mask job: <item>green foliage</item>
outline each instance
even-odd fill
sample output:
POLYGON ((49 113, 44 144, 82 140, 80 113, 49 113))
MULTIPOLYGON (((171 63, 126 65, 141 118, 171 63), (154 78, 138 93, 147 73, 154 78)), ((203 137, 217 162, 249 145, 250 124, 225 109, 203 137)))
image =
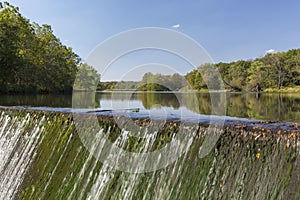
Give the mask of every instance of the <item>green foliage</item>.
POLYGON ((54 35, 50 25, 43 25, 41 26, 35 23, 30 23, 28 19, 24 18, 20 13, 18 8, 13 6, 6 2, 1 4, 0 17, 0 93, 18 93, 29 92, 34 93, 39 92, 48 93, 71 92, 73 84, 80 62, 80 58, 72 50, 72 49, 62 44, 60 40, 54 35))
POLYGON ((200 90, 201 88, 206 87, 206 86, 200 73, 198 70, 193 70, 193 71, 189 73, 185 76, 189 84, 192 88, 192 89, 196 90, 200 90))
POLYGON ((143 85, 137 88, 137 90, 144 91, 171 91, 168 88, 162 85, 154 83, 149 83, 144 85, 143 85))
POLYGON ((214 64, 208 63, 206 63, 202 65, 198 68, 198 70, 203 78, 202 82, 203 88, 207 88, 212 90, 216 90, 221 89, 222 84, 221 83, 221 78, 217 68, 214 64))
POLYGON ((143 90, 144 91, 173 91, 178 90, 185 86, 187 84, 184 77, 177 73, 173 74, 174 75, 169 75, 153 74, 149 72, 149 73, 144 74, 142 80, 139 85, 139 89, 143 90))
MULTIPOLYGON (((261 58, 256 59, 252 61, 249 60, 247 61, 242 60, 234 62, 228 63, 224 63, 220 62, 215 65, 217 69, 221 75, 223 83, 225 84, 226 88, 236 91, 259 91, 268 89, 275 88, 279 89, 289 87, 296 87, 300 85, 300 49, 293 49, 286 52, 280 52, 273 54, 268 54, 261 58)), ((199 90, 205 88, 207 84, 204 83, 210 80, 218 80, 216 75, 214 78, 212 71, 213 67, 210 67, 210 73, 205 73, 205 70, 199 72, 199 70, 195 70, 187 74, 186 77, 189 83, 193 89, 199 90), (199 76, 207 76, 207 75, 211 76, 206 80, 205 80, 199 76)), ((201 68, 205 68, 205 64, 199 67, 201 68)))
POLYGON ((81 64, 78 71, 75 82, 74 83, 74 90, 96 90, 96 88, 100 80, 100 76, 94 68, 86 64, 81 64))
POLYGON ((257 90, 259 90, 260 86, 264 80, 266 77, 267 79, 267 75, 264 64, 260 61, 254 61, 247 70, 248 75, 247 78, 247 82, 248 90, 253 90, 254 88, 257 90))
POLYGON ((112 90, 114 89, 118 82, 116 81, 112 81, 108 82, 100 82, 97 88, 97 90, 112 90))
POLYGON ((236 62, 211 64, 207 63, 203 64, 196 69, 188 73, 184 76, 177 74, 169 75, 153 74, 149 72, 145 74, 140 82, 113 82, 101 83, 101 89, 134 89, 146 91, 167 91, 190 90, 195 90, 197 91, 210 89, 215 90, 224 89, 222 86, 224 82, 225 89, 229 89, 235 91, 253 91, 258 92, 263 90, 268 91, 275 89, 279 91, 286 88, 295 88, 300 86, 300 49, 293 49, 286 52, 280 52, 273 54, 268 54, 261 58, 246 61, 242 60, 236 62))
POLYGON ((119 81, 121 82, 113 81, 109 81, 105 82, 100 82, 97 88, 97 90, 115 90, 113 89, 120 90, 136 90, 138 86, 139 82, 135 81, 119 81))
POLYGON ((118 81, 102 82, 100 83, 97 89, 100 90, 132 90, 151 91, 177 91, 186 86, 187 86, 187 82, 184 76, 181 75, 177 73, 171 75, 153 74, 150 72, 146 73, 145 73, 141 81, 124 81, 116 82, 118 81))

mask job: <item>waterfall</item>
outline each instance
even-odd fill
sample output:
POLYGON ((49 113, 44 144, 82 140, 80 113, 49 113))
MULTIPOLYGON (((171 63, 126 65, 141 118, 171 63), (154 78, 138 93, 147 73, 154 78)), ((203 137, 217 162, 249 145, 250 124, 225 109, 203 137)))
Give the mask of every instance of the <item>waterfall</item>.
POLYGON ((0 161, 1 159, 0 168, 0 199, 12 199, 16 194, 25 177, 26 174, 31 163, 35 157, 35 150, 42 140, 40 136, 43 129, 40 125, 44 121, 44 117, 40 118, 40 122, 32 123, 31 125, 30 120, 31 116, 28 114, 22 119, 16 116, 11 117, 2 113, 0 119, 0 123, 2 124, 0 134, 0 161), (28 131, 25 130, 26 126, 31 126, 28 131))
MULTIPOLYGON (((286 130, 273 130, 265 131, 263 124, 259 124, 243 126, 234 124, 219 130, 221 135, 215 146, 204 158, 201 153, 201 148, 206 136, 209 134, 207 125, 201 125, 198 129, 195 124, 186 125, 184 134, 191 134, 191 139, 182 147, 185 153, 179 156, 176 160, 165 167, 150 171, 134 173, 123 171, 112 165, 108 165, 97 158, 97 154, 105 154, 107 159, 116 159, 116 163, 122 161, 122 155, 111 157, 114 149, 102 150, 107 144, 102 142, 103 137, 107 137, 111 143, 125 151, 143 153, 160 149, 178 137, 177 130, 181 122, 173 122, 166 125, 159 131, 146 126, 139 129, 144 138, 136 138, 127 126, 119 127, 112 117, 106 116, 98 116, 99 127, 96 131, 91 148, 87 148, 78 132, 72 113, 8 109, 0 108, 0 199, 98 199, 140 199, 144 200, 153 199, 275 199, 298 198, 300 183, 298 178, 299 166, 299 131, 285 126, 286 130)), ((153 163, 159 165, 161 157, 153 163)), ((140 119, 140 124, 146 124, 144 119, 140 119)), ((86 132, 87 137, 92 132, 86 132)), ((274 127, 279 125, 274 123, 274 127)))

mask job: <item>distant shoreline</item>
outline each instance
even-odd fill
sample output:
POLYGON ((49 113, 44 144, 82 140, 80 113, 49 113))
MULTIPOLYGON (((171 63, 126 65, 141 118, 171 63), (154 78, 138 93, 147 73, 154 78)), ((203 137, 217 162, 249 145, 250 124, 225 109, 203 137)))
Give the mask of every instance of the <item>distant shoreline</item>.
MULTIPOLYGON (((207 93, 211 92, 216 93, 262 93, 260 94, 267 93, 300 93, 300 87, 289 87, 287 88, 278 89, 276 88, 268 88, 262 91, 257 92, 249 91, 236 91, 227 89, 223 90, 207 90, 209 89, 203 90, 187 90, 179 91, 181 90, 169 91, 165 91, 147 90, 149 91, 130 89, 123 89, 103 90, 98 90, 94 91, 90 90, 73 90, 73 92, 98 92, 102 93, 119 92, 124 92, 149 93, 207 93)), ((15 92, 1 93, 0 91, 0 96, 7 95, 72 95, 72 92, 53 92, 55 93, 49 92, 35 92, 31 93, 23 92, 15 92)))
POLYGON ((96 92, 132 92, 132 91, 136 92, 140 92, 159 93, 189 93, 193 92, 198 93, 218 92, 223 93, 300 93, 300 88, 299 86, 297 87, 289 87, 280 89, 274 88, 268 88, 262 91, 257 92, 249 91, 237 91, 225 89, 226 90, 207 90, 209 89, 203 90, 190 90, 182 91, 178 90, 174 91, 159 91, 151 90, 147 91, 130 89, 121 89, 103 90, 96 90, 96 92))

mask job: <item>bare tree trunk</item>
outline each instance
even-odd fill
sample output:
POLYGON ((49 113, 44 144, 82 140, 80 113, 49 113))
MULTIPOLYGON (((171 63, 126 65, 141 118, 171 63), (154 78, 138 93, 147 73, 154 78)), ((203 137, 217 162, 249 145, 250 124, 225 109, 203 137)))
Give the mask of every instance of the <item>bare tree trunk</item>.
POLYGON ((222 79, 225 84, 226 85, 233 89, 233 90, 237 91, 241 91, 242 89, 231 85, 223 79, 222 79))

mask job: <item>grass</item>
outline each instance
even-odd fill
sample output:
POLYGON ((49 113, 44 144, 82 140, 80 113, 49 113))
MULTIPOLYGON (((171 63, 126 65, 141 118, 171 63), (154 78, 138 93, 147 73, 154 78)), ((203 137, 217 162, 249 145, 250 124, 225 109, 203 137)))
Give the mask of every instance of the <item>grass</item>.
POLYGON ((280 89, 276 88, 268 88, 263 91, 264 92, 270 93, 274 92, 283 93, 300 93, 300 86, 295 86, 297 87, 285 87, 280 89))

